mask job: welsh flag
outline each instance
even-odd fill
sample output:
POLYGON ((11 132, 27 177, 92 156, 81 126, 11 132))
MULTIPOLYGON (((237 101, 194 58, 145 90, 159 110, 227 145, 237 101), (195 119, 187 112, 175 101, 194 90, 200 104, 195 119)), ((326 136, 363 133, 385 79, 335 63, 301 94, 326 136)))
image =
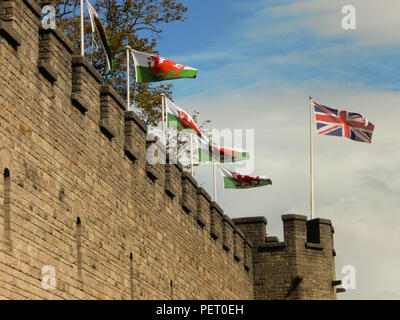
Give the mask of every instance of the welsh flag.
POLYGON ((197 136, 202 137, 206 139, 190 115, 167 98, 165 98, 166 109, 166 113, 167 127, 170 128, 174 128, 180 131, 187 129, 193 129, 197 136))
POLYGON ((132 50, 132 54, 135 66, 136 78, 136 83, 155 82, 183 78, 196 78, 197 70, 193 68, 183 65, 177 63, 170 60, 166 59, 153 55, 132 50))
POLYGON ((99 36, 103 51, 105 55, 106 59, 106 74, 113 70, 113 62, 111 48, 108 37, 104 28, 103 24, 99 18, 97 13, 90 3, 86 0, 85 0, 91 23, 93 34, 96 30, 99 36))
POLYGON ((224 184, 224 188, 239 189, 244 189, 264 186, 268 185, 272 185, 272 181, 268 178, 264 176, 254 176, 246 175, 231 171, 224 168, 220 166, 221 173, 223 177, 224 184))
POLYGON ((241 161, 250 159, 250 155, 249 152, 227 148, 225 147, 220 147, 207 140, 209 139, 198 138, 199 147, 198 150, 198 154, 199 162, 213 162, 228 163, 241 161))

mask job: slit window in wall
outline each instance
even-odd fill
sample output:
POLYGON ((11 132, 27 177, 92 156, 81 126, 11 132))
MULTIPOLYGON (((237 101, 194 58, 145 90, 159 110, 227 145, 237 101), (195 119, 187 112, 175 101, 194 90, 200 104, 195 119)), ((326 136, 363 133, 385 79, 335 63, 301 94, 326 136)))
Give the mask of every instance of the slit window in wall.
POLYGON ((11 184, 10 173, 9 169, 5 168, 3 175, 4 180, 3 181, 3 215, 4 221, 3 220, 4 229, 4 239, 7 244, 10 244, 11 240, 11 223, 10 218, 11 192, 10 187, 11 184))
POLYGON ((129 273, 130 289, 131 300, 135 299, 134 298, 134 291, 133 274, 133 257, 131 252, 129 258, 130 269, 129 273))
POLYGON ((173 299, 173 282, 174 281, 170 280, 170 298, 173 299))
POLYGON ((81 221, 80 217, 77 217, 76 224, 76 261, 78 273, 78 278, 80 282, 82 278, 82 261, 81 242, 81 232, 82 234, 81 225, 81 221))

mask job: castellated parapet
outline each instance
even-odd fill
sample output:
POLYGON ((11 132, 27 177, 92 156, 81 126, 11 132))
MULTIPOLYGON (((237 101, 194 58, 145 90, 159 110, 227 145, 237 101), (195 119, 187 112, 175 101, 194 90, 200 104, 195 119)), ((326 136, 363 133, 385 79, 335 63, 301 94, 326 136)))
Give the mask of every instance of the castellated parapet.
POLYGON ((158 152, 165 152, 164 146, 147 132, 147 127, 134 112, 125 110, 125 102, 111 86, 103 86, 101 76, 84 57, 73 56, 72 44, 59 30, 43 30, 40 23, 41 10, 33 0, 1 0, 0 8, 0 169, 3 174, 0 185, 0 299, 270 299, 335 298, 332 228, 330 221, 322 219, 307 221, 304 216, 284 215, 284 243, 266 235, 265 217, 230 219, 190 174, 183 171, 182 165, 172 163, 152 165, 146 162, 146 153, 156 145, 158 152), (44 289, 42 283, 44 265, 54 267, 56 283, 55 288, 44 289))
POLYGON ((246 237, 254 244, 253 259, 254 299, 336 299, 336 286, 341 281, 334 281, 335 275, 333 240, 333 228, 330 220, 324 219, 315 219, 307 221, 306 216, 292 214, 282 215, 284 231, 284 242, 279 242, 278 237, 266 236, 266 219, 262 217, 243 218, 233 219, 237 227, 241 227, 246 237))

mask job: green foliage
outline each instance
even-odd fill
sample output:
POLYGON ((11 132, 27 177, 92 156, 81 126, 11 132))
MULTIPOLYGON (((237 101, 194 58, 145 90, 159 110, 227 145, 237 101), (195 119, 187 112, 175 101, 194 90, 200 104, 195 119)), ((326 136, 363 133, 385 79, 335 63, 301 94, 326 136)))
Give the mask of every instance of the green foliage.
MULTIPOLYGON (((138 51, 157 54, 156 48, 163 24, 179 21, 185 21, 185 13, 188 9, 177 0, 89 0, 103 22, 109 39, 114 61, 114 70, 105 82, 112 84, 122 96, 126 97, 126 53, 125 46, 129 46, 138 51)), ((143 84, 137 84, 136 94, 133 89, 134 83, 134 72, 132 72, 131 87, 132 96, 135 95, 136 106, 140 111, 142 118, 148 125, 155 126, 161 121, 161 93, 165 93, 167 97, 171 97, 172 83, 164 83, 155 85, 143 84)), ((39 5, 52 5, 56 7, 57 13, 57 25, 70 39, 74 45, 75 54, 79 54, 80 50, 80 0, 39 0, 39 5)), ((104 74, 105 66, 105 59, 98 39, 96 39, 99 47, 93 46, 90 21, 85 4, 85 54, 88 59, 100 73, 104 74)))

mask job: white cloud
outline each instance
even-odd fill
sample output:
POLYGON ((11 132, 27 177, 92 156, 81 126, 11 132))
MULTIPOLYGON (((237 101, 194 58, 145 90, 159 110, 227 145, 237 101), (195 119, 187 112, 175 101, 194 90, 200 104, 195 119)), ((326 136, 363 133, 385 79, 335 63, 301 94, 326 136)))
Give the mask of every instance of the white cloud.
MULTIPOLYGON (((263 188, 239 191, 235 190, 223 190, 219 179, 219 200, 228 215, 234 217, 264 215, 269 220, 268 233, 282 237, 282 224, 280 216, 286 213, 308 214, 309 194, 308 96, 312 87, 317 101, 336 108, 345 108, 362 114, 376 125, 372 144, 359 143, 343 138, 315 136, 315 179, 317 216, 332 219, 336 231, 335 235, 337 278, 341 279, 341 267, 348 264, 356 266, 357 275, 357 289, 340 296, 341 299, 357 298, 362 299, 387 297, 398 290, 400 261, 398 236, 400 232, 400 218, 398 214, 400 187, 400 141, 397 122, 400 116, 399 106, 400 93, 372 90, 356 85, 310 83, 303 87, 260 88, 260 87, 238 89, 231 93, 214 96, 200 95, 176 101, 183 106, 189 106, 195 101, 202 118, 213 119, 212 126, 218 128, 255 128, 255 173, 272 177, 273 185, 263 188)), ((211 168, 204 166, 197 170, 197 178, 204 183, 205 188, 211 192, 211 168)))
POLYGON ((400 13, 400 2, 396 0, 382 0, 376 1, 354 0, 350 1, 346 0, 332 1, 308 0, 302 0, 283 5, 279 5, 259 11, 254 17, 254 24, 255 28, 251 32, 253 36, 258 37, 263 33, 289 33, 295 31, 302 30, 324 36, 340 36, 354 38, 359 45, 383 45, 400 44, 400 21, 398 17, 400 13), (352 5, 356 10, 356 23, 357 29, 349 31, 342 28, 341 23, 343 16, 342 7, 346 5, 352 5), (269 20, 264 18, 272 16, 276 19, 285 19, 285 23, 281 23, 277 26, 267 26, 269 20))

